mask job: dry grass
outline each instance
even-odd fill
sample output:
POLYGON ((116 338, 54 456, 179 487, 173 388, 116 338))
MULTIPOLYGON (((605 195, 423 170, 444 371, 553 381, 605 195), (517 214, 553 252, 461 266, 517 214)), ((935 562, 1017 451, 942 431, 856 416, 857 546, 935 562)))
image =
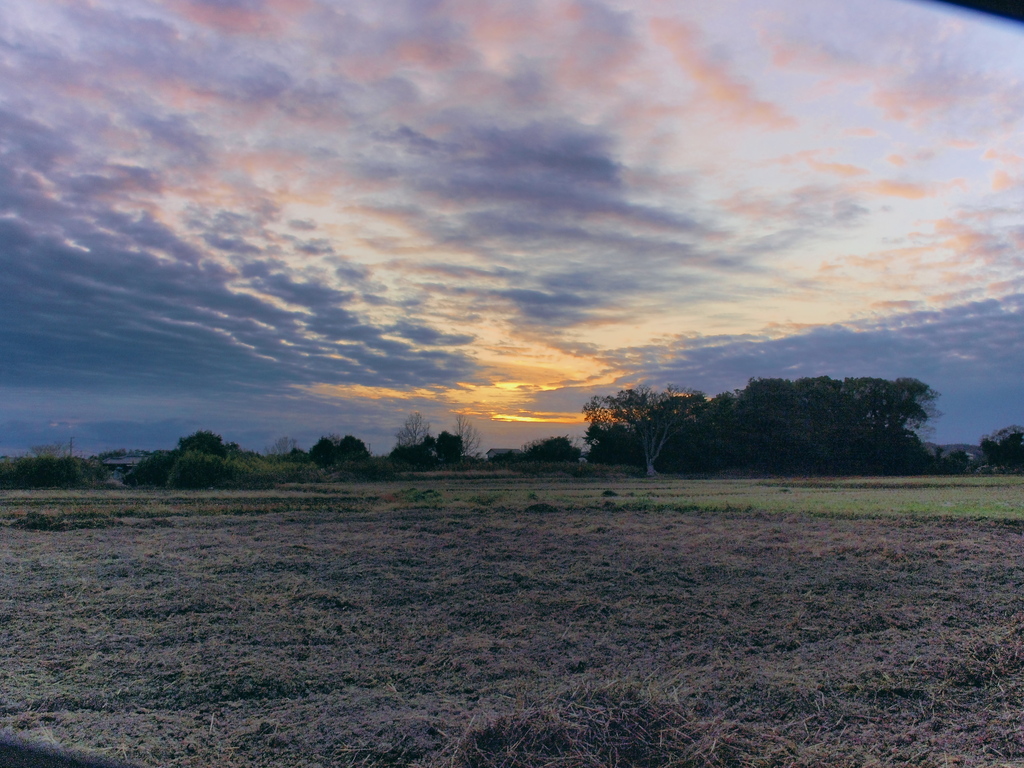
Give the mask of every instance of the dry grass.
POLYGON ((20 493, 0 501, 0 727, 152 766, 599 766, 988 766, 1024 764, 1021 705, 1024 694, 1024 542, 1019 525, 1020 484, 1013 479, 930 484, 657 481, 460 481, 450 477, 437 486, 404 484, 287 490, 262 494, 20 493), (925 509, 931 494, 943 493, 958 506, 925 509))
POLYGON ((607 766, 634 766, 638 768, 671 768, 792 765, 797 752, 793 743, 765 730, 719 719, 706 719, 684 708, 657 699, 648 692, 626 686, 613 686, 600 689, 585 689, 568 692, 547 703, 517 710, 474 730, 434 760, 436 766, 471 768, 532 768, 543 765, 552 768, 603 768, 607 766))

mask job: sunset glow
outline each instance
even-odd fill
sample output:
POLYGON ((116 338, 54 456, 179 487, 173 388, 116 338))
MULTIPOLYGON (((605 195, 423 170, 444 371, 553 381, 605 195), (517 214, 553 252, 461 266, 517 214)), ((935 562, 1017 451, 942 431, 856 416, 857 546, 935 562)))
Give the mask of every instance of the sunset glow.
POLYGON ((651 0, 518 0, 373 3, 360 0, 95 0, 89 3, 13 0, 0 7, 0 320, 0 454, 74 436, 84 450, 167 447, 193 429, 213 429, 255 450, 286 434, 306 447, 326 432, 354 433, 384 451, 407 413, 418 410, 443 430, 460 414, 471 418, 489 444, 512 446, 530 438, 582 432, 580 409, 590 397, 640 382, 716 393, 744 386, 752 376, 916 376, 943 394, 934 439, 958 443, 1024 419, 1024 87, 1024 27, 943 5, 899 0, 701 4, 651 0))

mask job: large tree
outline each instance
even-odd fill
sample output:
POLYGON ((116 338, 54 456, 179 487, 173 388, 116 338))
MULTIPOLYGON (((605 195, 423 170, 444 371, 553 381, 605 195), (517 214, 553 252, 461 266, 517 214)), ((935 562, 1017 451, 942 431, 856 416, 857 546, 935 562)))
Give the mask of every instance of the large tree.
POLYGON ((641 447, 648 476, 657 475, 654 464, 668 440, 695 419, 696 413, 705 402, 705 397, 702 393, 682 390, 670 385, 663 391, 658 391, 647 385, 639 385, 632 388, 621 390, 615 395, 592 398, 583 408, 584 417, 593 425, 622 425, 630 431, 641 447))
POLYGON ((914 378, 898 378, 891 381, 878 378, 864 377, 843 379, 843 392, 849 408, 849 440, 852 453, 851 460, 854 471, 876 474, 908 474, 922 471, 929 459, 919 435, 929 420, 939 414, 934 404, 939 394, 926 384, 914 378))

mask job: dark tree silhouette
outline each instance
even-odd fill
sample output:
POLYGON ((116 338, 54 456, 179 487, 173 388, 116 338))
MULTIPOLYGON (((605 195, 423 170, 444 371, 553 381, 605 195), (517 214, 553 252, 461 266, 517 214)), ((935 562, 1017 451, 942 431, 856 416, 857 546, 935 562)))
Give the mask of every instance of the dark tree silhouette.
POLYGON ((436 438, 435 451, 437 459, 440 463, 449 465, 458 463, 463 457, 463 440, 461 436, 452 434, 446 431, 442 431, 436 438))
POLYGON ((743 389, 711 398, 672 389, 661 393, 645 388, 621 391, 615 396, 592 399, 583 410, 590 424, 586 437, 592 462, 639 464, 649 470, 688 472, 718 471, 730 468, 769 473, 792 474, 905 474, 925 471, 936 464, 917 434, 936 413, 934 403, 938 395, 927 385, 915 379, 848 378, 841 381, 825 376, 799 379, 755 378, 743 389))
POLYGON ((420 443, 405 445, 398 445, 389 453, 389 458, 396 462, 406 464, 419 469, 429 469, 435 467, 438 461, 437 452, 437 439, 427 434, 420 443))
POLYGON ((203 454, 226 457, 230 446, 224 444, 222 436, 207 430, 200 430, 186 437, 179 438, 178 449, 182 453, 190 451, 203 454))
POLYGON ((994 466, 1008 468, 1019 468, 1024 467, 1024 427, 1017 425, 1013 425, 999 430, 982 438, 981 447, 987 464, 994 466))
POLYGON ((589 462, 604 464, 620 464, 640 467, 644 467, 644 457, 642 449, 634 434, 627 426, 620 424, 609 424, 593 423, 588 426, 584 439, 589 448, 587 458, 589 462))
POLYGON ((624 426, 633 434, 641 447, 648 476, 656 475, 654 464, 669 439, 683 428, 686 423, 694 420, 699 407, 706 401, 702 393, 684 391, 670 386, 660 393, 647 385, 640 385, 633 388, 621 390, 614 396, 594 397, 583 408, 584 417, 592 424, 624 426))
POLYGON ((535 440, 523 446, 523 452, 519 458, 529 461, 550 462, 577 462, 582 454, 582 450, 574 445, 568 436, 557 436, 544 439, 535 440))
POLYGON ((335 434, 322 437, 310 450, 308 455, 320 468, 326 468, 345 461, 357 461, 364 460, 370 457, 370 453, 363 441, 351 435, 340 437, 335 434))

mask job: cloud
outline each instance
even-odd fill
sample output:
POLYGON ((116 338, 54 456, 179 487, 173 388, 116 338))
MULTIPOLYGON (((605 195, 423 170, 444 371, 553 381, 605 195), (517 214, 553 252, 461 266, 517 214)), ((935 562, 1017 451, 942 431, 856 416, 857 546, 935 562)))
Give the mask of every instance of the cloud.
POLYGON ((624 365, 635 368, 634 378, 697 388, 712 394, 742 387, 753 377, 797 378, 824 375, 840 378, 849 376, 914 377, 926 382, 943 395, 938 405, 947 415, 939 422, 940 438, 948 442, 976 440, 979 435, 1004 425, 1001 420, 1017 418, 1005 397, 1017 390, 1024 373, 1024 293, 998 299, 972 302, 940 309, 900 312, 844 323, 825 325, 786 334, 679 338, 674 347, 631 350, 624 365))
POLYGON ((727 61, 711 57, 702 50, 697 30, 691 25, 669 18, 651 20, 651 34, 655 42, 670 50, 680 68, 686 72, 697 86, 702 96, 719 104, 729 113, 742 121, 755 124, 761 127, 776 130, 796 127, 797 122, 792 116, 788 115, 776 104, 757 97, 752 86, 745 82, 731 71, 727 61))
POLYGON ((201 0, 169 0, 168 4, 180 13, 182 17, 193 23, 211 27, 219 32, 234 34, 258 35, 262 36, 280 32, 285 19, 308 10, 312 5, 311 0, 201 0))
POLYGON ((934 188, 930 185, 891 180, 884 180, 864 186, 865 190, 873 194, 890 197, 897 197, 910 200, 917 200, 934 196, 935 192, 934 188))
MULTIPOLYGON (((71 209, 61 230, 11 217, 0 219, 0 265, 8 298, 0 305, 0 322, 5 327, 0 383, 9 387, 68 387, 115 390, 138 387, 154 390, 269 391, 297 384, 346 381, 408 385, 464 378, 473 367, 466 355, 453 349, 461 339, 408 323, 389 329, 364 318, 352 306, 356 290, 306 280, 273 261, 251 259, 251 249, 241 249, 228 237, 233 252, 247 257, 241 269, 200 256, 193 247, 153 221, 99 209, 94 195, 88 208, 71 209)), ((18 183, 18 172, 0 164, 0 176, 6 177, 9 209, 21 214, 40 210, 30 203, 42 194, 35 183, 18 183)), ((252 223, 229 217, 219 219, 225 229, 250 227, 252 223)), ((83 186, 75 176, 61 186, 71 189, 83 186)))
POLYGON ((991 189, 995 192, 1000 192, 1011 188, 1016 185, 1014 179, 1005 171, 1000 169, 993 172, 991 180, 991 189))
POLYGON ((820 161, 813 159, 809 159, 808 164, 815 170, 843 177, 851 177, 864 175, 868 173, 867 169, 850 164, 826 162, 820 161))
POLYGON ((0 285, 3 289, 0 385, 24 405, 37 387, 76 418, 38 408, 32 424, 92 424, 93 434, 165 434, 141 409, 120 418, 129 393, 145 393, 178 428, 203 426, 201 393, 230 393, 239 411, 219 424, 243 431, 247 415, 266 432, 291 413, 312 433, 316 408, 341 408, 356 429, 391 418, 399 408, 465 406, 486 414, 486 388, 528 382, 502 412, 518 417, 568 412, 577 388, 657 366, 654 339, 685 335, 667 354, 720 367, 782 357, 785 336, 809 355, 829 349, 892 344, 908 331, 826 322, 872 311, 909 319, 913 312, 1021 291, 1017 253, 1024 242, 1013 199, 1020 174, 1018 57, 1007 38, 919 14, 917 6, 768 3, 672 8, 672 20, 656 2, 401 0, 385 8, 368 0, 169 0, 43 4, 13 0, 0 13, 0 285), (114 411, 75 412, 78 400, 116 391, 114 411), (793 315, 806 325, 755 332, 770 318, 793 315), (909 175, 886 179, 887 156, 909 175), (710 328, 734 333, 715 342, 710 328))
POLYGON ((786 226, 802 237, 809 237, 825 229, 846 228, 860 224, 869 211, 851 192, 841 187, 832 187, 821 185, 805 185, 788 190, 785 194, 772 193, 766 190, 743 190, 729 198, 720 201, 720 205, 729 212, 760 221, 768 220, 786 226))
POLYGON ((909 125, 912 129, 960 139, 1002 135, 1018 122, 1024 103, 1015 74, 1015 55, 1019 50, 1019 35, 1009 24, 1001 28, 963 21, 964 12, 946 5, 895 4, 886 0, 872 0, 853 6, 829 3, 805 8, 764 32, 765 39, 774 50, 776 65, 817 73, 834 89, 855 83, 870 88, 867 100, 885 119, 909 125), (986 55, 978 56, 978 47, 986 48, 986 55))

